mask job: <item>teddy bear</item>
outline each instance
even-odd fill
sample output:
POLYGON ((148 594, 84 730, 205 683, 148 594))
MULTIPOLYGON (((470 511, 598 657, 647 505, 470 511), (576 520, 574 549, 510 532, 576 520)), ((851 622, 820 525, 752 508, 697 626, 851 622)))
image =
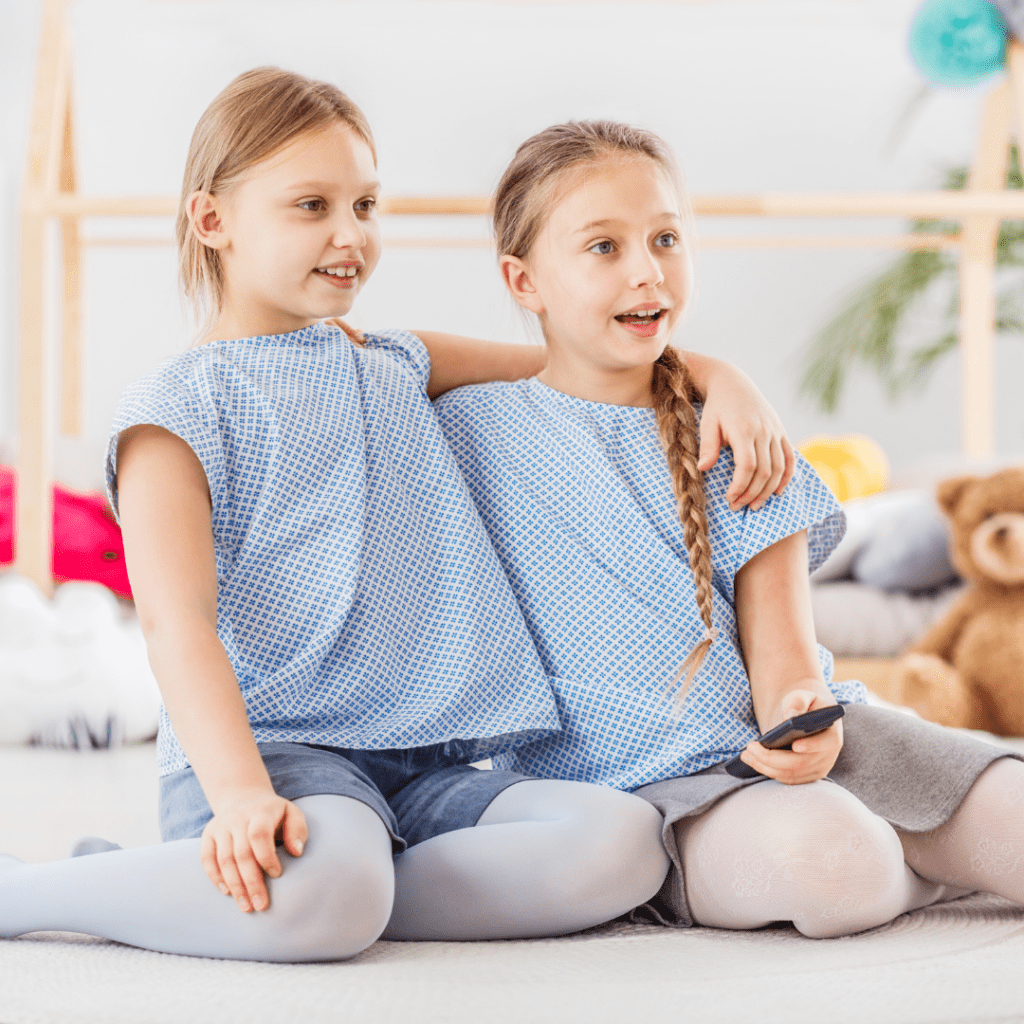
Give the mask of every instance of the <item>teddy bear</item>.
POLYGON ((928 719, 944 725, 980 729, 1002 735, 1024 736, 1024 467, 1006 469, 986 478, 963 477, 942 482, 937 489, 938 503, 951 524, 951 557, 961 576, 972 584, 961 599, 896 665, 893 681, 896 699, 928 719))

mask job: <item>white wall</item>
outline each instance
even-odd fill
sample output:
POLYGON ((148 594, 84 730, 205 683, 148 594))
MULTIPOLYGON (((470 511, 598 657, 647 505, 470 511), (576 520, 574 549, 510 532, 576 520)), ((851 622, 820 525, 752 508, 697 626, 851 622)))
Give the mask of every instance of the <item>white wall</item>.
MULTIPOLYGON (((74 13, 81 187, 91 193, 176 193, 191 129, 205 105, 238 71, 269 62, 335 81, 365 108, 377 135, 384 188, 396 193, 489 192, 519 140, 549 123, 571 117, 606 116, 640 122, 663 133, 677 149, 693 192, 915 188, 936 185, 944 166, 970 160, 982 90, 935 93, 925 102, 894 156, 882 153, 897 117, 921 84, 905 53, 906 28, 919 0, 721 0, 717 2, 566 3, 399 0, 258 3, 81 0, 74 13)), ((796 397, 801 351, 843 292, 893 257, 886 252, 856 251, 710 251, 701 258, 699 293, 679 339, 686 346, 723 355, 751 373, 782 413, 795 439, 820 431, 864 430, 881 441, 896 467, 958 446, 957 368, 949 359, 922 393, 891 408, 873 381, 857 379, 837 417, 826 419, 796 397)), ((178 307, 172 249, 90 249, 85 268, 87 371, 86 436, 57 443, 57 475, 76 486, 98 485, 100 454, 118 394, 129 380, 187 343, 178 307)), ((392 249, 385 256, 350 318, 361 326, 432 327, 516 341, 526 330, 500 289, 490 251, 392 249)), ((9 172, 0 211, 9 211, 23 160, 39 0, 0 0, 2 75, 0 162, 9 172)), ((1024 452, 1024 406, 1015 399, 1024 366, 1024 346, 1013 338, 999 342, 999 449, 1024 452)), ((1 371, 12 369, 14 291, 9 270, 0 289, 1 371)), ((93 234, 170 233, 169 224, 89 223, 93 234)), ((0 271, 14 266, 14 218, 0 216, 0 271)), ((0 394, 0 432, 11 438, 13 390, 9 375, 0 394)), ((788 223, 770 227, 819 233, 843 223, 788 223)), ((759 225, 703 222, 701 230, 751 232, 759 225)), ((385 223, 385 237, 435 227, 385 223)), ((900 224, 872 222, 863 231, 900 231, 900 224)), ((473 220, 449 229, 465 233, 485 230, 473 220)))

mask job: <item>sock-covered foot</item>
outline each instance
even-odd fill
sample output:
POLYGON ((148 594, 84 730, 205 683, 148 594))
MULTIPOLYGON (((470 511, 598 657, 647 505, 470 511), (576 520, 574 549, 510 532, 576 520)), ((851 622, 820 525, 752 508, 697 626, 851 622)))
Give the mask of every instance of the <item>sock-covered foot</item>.
POLYGON ((86 856, 106 852, 121 850, 123 848, 117 844, 99 837, 91 836, 85 836, 79 838, 72 843, 68 856, 73 857, 86 856))
MULTIPOLYGON (((20 859, 11 855, 0 854, 0 881, 4 878, 7 873, 20 866, 24 866, 24 862, 20 859)), ((0 939, 11 938, 19 933, 12 931, 8 931, 4 917, 5 903, 3 891, 4 885, 0 883, 0 939)), ((9 880, 17 890, 17 879, 9 880)))

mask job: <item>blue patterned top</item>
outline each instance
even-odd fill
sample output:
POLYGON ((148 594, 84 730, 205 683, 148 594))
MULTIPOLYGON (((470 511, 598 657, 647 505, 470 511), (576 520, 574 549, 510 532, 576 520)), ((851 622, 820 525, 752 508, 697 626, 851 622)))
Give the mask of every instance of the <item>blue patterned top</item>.
MULTIPOLYGON (((366 349, 354 346, 338 328, 317 324, 290 334, 210 343, 175 356, 131 385, 120 401, 107 448, 109 496, 116 511, 116 438, 133 424, 156 423, 184 439, 200 459, 209 484, 218 582, 218 633, 236 674, 257 741, 292 741, 366 749, 402 748, 452 741, 456 756, 476 760, 559 728, 551 691, 512 594, 425 395, 430 359, 418 337, 392 330, 368 336, 366 349)), ((162 710, 158 749, 161 775, 183 768, 188 763, 162 710)))
MULTIPOLYGON (((845 518, 835 498, 803 459, 783 496, 770 498, 759 511, 730 511, 725 496, 734 468, 728 448, 704 478, 715 591, 713 621, 719 632, 679 711, 673 702, 683 680, 673 681, 684 659, 704 635, 686 546, 653 410, 594 403, 563 394, 533 380, 468 387, 449 393, 436 404, 439 418, 513 588, 556 694, 564 731, 496 759, 495 765, 538 775, 600 783, 624 789, 702 770, 736 753, 759 734, 739 645, 733 604, 735 572, 756 553, 791 534, 808 528, 811 569, 819 565, 845 532, 845 518)), ((867 696, 860 682, 829 684, 840 702, 862 702, 867 696)), ((831 678, 832 655, 819 648, 826 680, 831 678)))

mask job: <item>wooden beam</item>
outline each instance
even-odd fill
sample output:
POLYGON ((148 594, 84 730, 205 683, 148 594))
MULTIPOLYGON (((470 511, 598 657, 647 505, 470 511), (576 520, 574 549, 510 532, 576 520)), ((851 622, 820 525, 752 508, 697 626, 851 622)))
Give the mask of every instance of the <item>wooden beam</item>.
POLYGON ((755 235, 751 236, 703 235, 698 238, 700 250, 753 249, 790 250, 819 249, 892 249, 908 251, 918 250, 957 249, 960 244, 959 234, 929 233, 896 235, 755 235))
MULTIPOLYGON (((840 235, 708 235, 698 237, 698 248, 703 249, 892 249, 908 251, 917 250, 956 249, 960 246, 960 234, 931 233, 909 234, 899 235, 870 235, 862 234, 840 235)), ((454 236, 390 237, 384 236, 383 242, 389 248, 493 248, 491 238, 454 236)), ((175 239, 168 237, 95 236, 79 239, 82 247, 110 248, 167 248, 175 245, 175 239)))
POLYGON ((44 89, 45 123, 36 126, 34 108, 32 132, 38 131, 40 148, 31 158, 42 197, 53 195, 58 191, 61 171, 64 125, 64 110, 67 98, 67 81, 70 75, 70 56, 69 39, 65 24, 67 0, 45 0, 43 35, 40 45, 40 66, 37 70, 36 89, 44 89), (45 84, 40 81, 44 65, 47 80, 45 84))
POLYGON ((35 582, 46 594, 52 590, 52 517, 50 469, 52 452, 51 361, 45 329, 46 221, 45 209, 48 196, 56 189, 60 175, 61 135, 64 128, 64 104, 69 63, 64 26, 65 0, 48 0, 44 3, 21 213, 21 268, 20 291, 18 485, 16 512, 16 570, 35 582))
POLYGON ((1011 36, 1008 41, 1007 48, 1007 58, 1008 78, 1011 100, 1012 122, 1019 148, 1024 146, 1024 43, 1011 36))
POLYGON ((951 190, 892 193, 769 193, 746 196, 695 196, 691 202, 697 216, 875 217, 890 216, 896 217, 957 219, 976 214, 997 215, 1005 219, 1024 219, 1024 192, 1006 190, 985 194, 951 190))
MULTIPOLYGON (((78 436, 82 429, 82 395, 83 361, 81 343, 82 326, 81 293, 81 243, 79 218, 71 216, 61 218, 61 250, 63 291, 60 357, 60 431, 67 436, 78 436)), ((76 187, 72 80, 69 67, 66 79, 66 91, 59 185, 62 195, 74 194, 76 187)))
MULTIPOLYGON (((994 358, 995 321, 995 247, 1000 221, 998 216, 981 214, 964 219, 959 270, 960 296, 961 430, 963 454, 982 458, 991 456, 995 449, 994 358)), ((991 90, 986 98, 976 154, 970 170, 967 191, 972 196, 999 193, 1004 187, 1010 139, 1011 105, 1009 84, 1004 81, 991 90)))
POLYGON ((45 298, 46 220, 36 215, 23 215, 21 219, 21 268, 20 291, 21 314, 19 384, 19 415, 15 544, 16 548, 15 569, 48 593, 51 586, 51 566, 50 551, 52 542, 50 469, 52 453, 51 411, 49 398, 51 366, 44 328, 45 298))
POLYGON ((40 212, 50 216, 101 217, 134 217, 138 216, 155 217, 175 217, 178 199, 170 196, 102 196, 62 195, 58 193, 41 199, 40 212))
POLYGON ((491 215, 491 197, 486 195, 466 195, 432 196, 400 195, 388 196, 381 197, 380 212, 387 215, 491 215))
MULTIPOLYGON (((892 217, 958 219, 979 214, 1024 220, 1024 192, 1002 190, 984 193, 933 191, 890 193, 812 193, 699 196, 692 197, 693 210, 697 216, 858 217, 892 217)), ((42 198, 40 212, 55 216, 102 217, 175 216, 178 198, 169 196, 72 196, 58 195, 42 198)), ((383 215, 470 215, 483 216, 489 213, 490 197, 467 195, 463 196, 394 196, 382 198, 379 209, 383 215)))

